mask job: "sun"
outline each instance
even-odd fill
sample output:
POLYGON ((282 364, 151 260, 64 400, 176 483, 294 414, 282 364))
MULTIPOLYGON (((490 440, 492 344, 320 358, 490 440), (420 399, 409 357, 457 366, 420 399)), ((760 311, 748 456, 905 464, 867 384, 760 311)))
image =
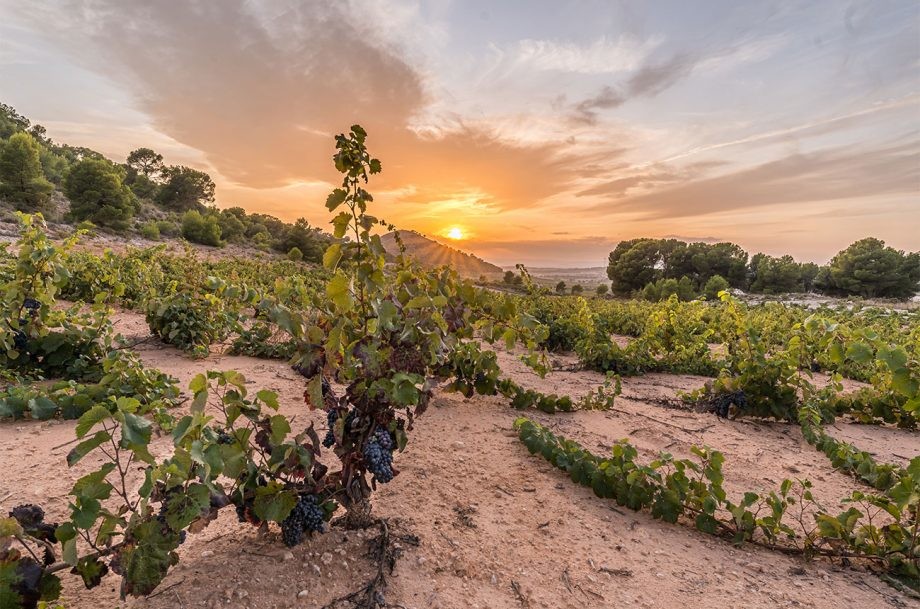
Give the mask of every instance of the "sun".
POLYGON ((461 240, 465 238, 463 230, 459 227, 452 227, 446 232, 446 236, 451 239, 456 240, 461 240))

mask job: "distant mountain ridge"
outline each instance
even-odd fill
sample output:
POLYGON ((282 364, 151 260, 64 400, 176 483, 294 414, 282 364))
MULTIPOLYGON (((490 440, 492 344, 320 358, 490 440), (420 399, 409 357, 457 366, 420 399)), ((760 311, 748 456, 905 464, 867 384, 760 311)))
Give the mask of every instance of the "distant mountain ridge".
MULTIPOLYGON (((415 231, 400 230, 399 234, 408 254, 424 267, 431 268, 447 265, 464 277, 477 277, 484 274, 500 274, 504 271, 496 265, 487 262, 472 254, 461 251, 438 242, 415 231)), ((384 246, 388 253, 392 255, 398 254, 398 247, 395 240, 395 235, 391 232, 381 237, 384 246)))

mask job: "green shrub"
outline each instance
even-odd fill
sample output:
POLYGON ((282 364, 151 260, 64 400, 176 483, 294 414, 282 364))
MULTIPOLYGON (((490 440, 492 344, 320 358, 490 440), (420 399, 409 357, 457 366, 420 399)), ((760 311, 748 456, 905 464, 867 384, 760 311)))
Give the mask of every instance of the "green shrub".
POLYGON ((90 158, 85 158, 72 166, 64 182, 64 193, 71 202, 70 217, 76 221, 88 220, 98 225, 123 230, 128 227, 128 222, 139 208, 136 198, 129 188, 123 184, 123 172, 109 161, 90 158))
POLYGON ((289 360, 296 351, 296 342, 276 326, 262 322, 257 322, 250 328, 242 331, 232 344, 229 351, 230 355, 244 355, 257 358, 289 360))
POLYGON ((97 226, 92 222, 88 220, 85 220, 80 222, 75 225, 75 229, 79 231, 83 231, 89 234, 95 233, 97 226))
POLYGON ((299 248, 295 246, 290 249, 287 254, 287 258, 292 261, 301 261, 303 258, 303 253, 299 248))
POLYGON ((157 223, 153 222, 147 222, 140 227, 139 231, 141 235, 145 238, 149 240, 159 240, 161 235, 157 223))
POLYGON ((193 294, 189 292, 180 292, 167 297, 148 300, 146 318, 150 331, 162 340, 198 357, 206 357, 210 351, 210 345, 226 339, 236 326, 237 320, 236 314, 226 308, 224 300, 211 294, 193 294))
POLYGON ((27 211, 43 211, 49 201, 54 187, 43 175, 40 157, 40 146, 31 135, 21 132, 11 136, 7 142, 0 147, 0 198, 13 203, 18 210, 27 211))
POLYGON ((190 242, 211 246, 219 247, 224 244, 221 240, 221 229, 216 217, 212 215, 202 215, 199 211, 191 210, 182 215, 182 236, 190 242))
POLYGON ((707 300, 715 301, 718 300, 718 295, 720 291, 728 290, 729 286, 728 281, 719 275, 713 275, 706 283, 703 289, 703 294, 707 300))
POLYGON ((181 232, 180 226, 174 222, 165 220, 160 220, 155 223, 160 235, 162 236, 173 237, 178 236, 181 232))

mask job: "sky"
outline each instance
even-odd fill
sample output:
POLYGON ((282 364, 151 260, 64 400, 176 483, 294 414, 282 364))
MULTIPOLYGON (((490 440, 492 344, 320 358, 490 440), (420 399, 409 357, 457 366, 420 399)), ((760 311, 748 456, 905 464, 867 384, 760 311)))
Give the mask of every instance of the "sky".
POLYGON ((371 183, 376 216, 442 240, 462 234, 454 245, 501 265, 602 266, 617 241, 641 236, 736 242, 752 253, 786 254, 822 263, 859 237, 874 236, 899 249, 920 251, 920 1, 602 1, 356 0, 301 2, 286 0, 161 1, 131 0, 0 0, 0 100, 42 125, 54 140, 93 148, 120 161, 135 147, 153 147, 171 163, 207 170, 217 183, 217 203, 328 226, 325 196, 338 180, 331 162, 335 136, 357 122, 369 132, 368 146, 384 167, 371 183))

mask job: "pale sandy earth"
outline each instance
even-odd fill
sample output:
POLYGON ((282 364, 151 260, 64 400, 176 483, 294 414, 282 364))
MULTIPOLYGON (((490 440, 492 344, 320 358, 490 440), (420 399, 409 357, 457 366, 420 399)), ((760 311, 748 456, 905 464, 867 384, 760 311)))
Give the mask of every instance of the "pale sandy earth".
MULTIPOLYGON (((823 608, 920 607, 866 571, 820 561, 810 562, 758 548, 739 548, 685 526, 661 523, 646 513, 629 511, 576 485, 542 459, 530 455, 511 430, 516 413, 500 398, 473 398, 438 392, 430 409, 417 422, 406 451, 396 457, 399 476, 374 496, 376 514, 392 519, 395 535, 414 534, 420 538, 418 548, 406 543, 386 597, 392 608, 495 609, 543 608, 586 609, 614 607, 823 608), (520 586, 523 602, 513 591, 512 582, 520 586), (603 570, 625 569, 627 574, 615 575, 603 570)), ((374 535, 334 530, 288 552, 275 528, 266 536, 239 522, 229 508, 202 533, 191 535, 180 549, 181 561, 151 598, 119 603, 116 576, 109 576, 95 590, 86 591, 73 575, 63 577, 67 609, 126 607, 178 608, 182 607, 317 608, 362 584, 371 574, 372 564, 363 557, 366 538, 374 535)), ((833 469, 824 455, 805 444, 797 427, 778 423, 730 421, 674 408, 678 391, 697 388, 705 377, 652 374, 623 380, 623 393, 612 411, 549 415, 528 411, 531 417, 600 454, 617 439, 628 437, 648 460, 664 449, 683 458, 692 444, 706 444, 726 453, 726 487, 730 494, 773 489, 786 477, 807 477, 814 482, 816 496, 829 507, 861 485, 833 469)), ((0 425, 0 512, 29 501, 46 505, 52 518, 64 518, 68 491, 73 481, 99 463, 88 458, 70 471, 63 460, 68 448, 52 449, 73 439, 74 422, 7 422, 0 425)), ((295 416, 295 430, 313 421, 323 433, 325 414, 308 412, 302 401, 303 381, 282 362, 216 355, 204 361, 191 360, 175 350, 150 341, 137 347, 146 363, 178 377, 183 388, 196 373, 209 369, 235 369, 247 376, 253 390, 267 388, 280 392, 283 413, 295 416)), ((880 460, 902 462, 920 453, 920 436, 903 431, 839 423, 830 432, 876 454, 880 460)), ((502 369, 526 387, 578 397, 603 383, 602 375, 581 371, 557 371, 540 380, 510 354, 501 354, 502 369)), ((149 335, 142 316, 126 311, 116 316, 118 330, 134 341, 149 335)), ((556 368, 574 367, 575 358, 552 355, 556 368)), ((157 440, 153 452, 161 458, 169 453, 169 440, 157 440)))

